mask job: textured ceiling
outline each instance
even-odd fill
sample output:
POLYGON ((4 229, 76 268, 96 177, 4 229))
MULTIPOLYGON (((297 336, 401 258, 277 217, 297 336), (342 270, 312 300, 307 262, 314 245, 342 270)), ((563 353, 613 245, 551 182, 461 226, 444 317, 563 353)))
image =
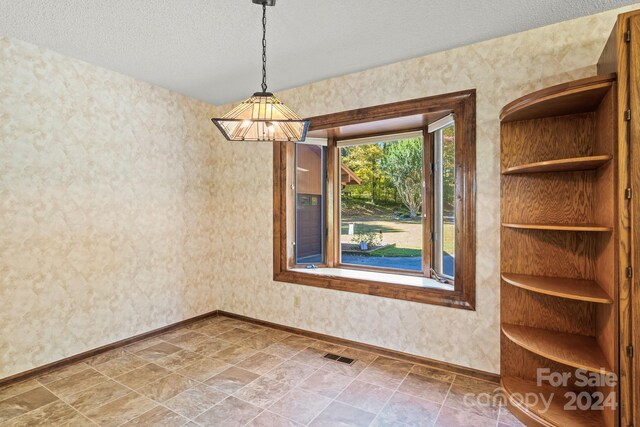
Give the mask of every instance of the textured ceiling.
MULTIPOLYGON (((0 0, 0 35, 13 37, 215 104, 237 101, 258 90, 260 81, 261 8, 246 0, 0 0)), ((277 0, 277 7, 268 9, 268 81, 270 91, 279 90, 525 30, 634 3, 633 0, 277 0)))

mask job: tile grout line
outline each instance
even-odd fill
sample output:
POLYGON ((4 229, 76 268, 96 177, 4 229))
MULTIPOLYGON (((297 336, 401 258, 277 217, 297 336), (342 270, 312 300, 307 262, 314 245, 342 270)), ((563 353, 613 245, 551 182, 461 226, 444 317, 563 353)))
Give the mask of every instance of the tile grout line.
MULTIPOLYGON (((82 389, 73 393, 73 394, 77 394, 90 389, 111 380, 125 388, 131 391, 128 394, 132 392, 140 396, 144 397, 157 404, 156 406, 161 406, 170 411, 174 413, 174 411, 167 407, 163 403, 165 402, 158 402, 145 396, 137 391, 123 384, 115 378, 111 376, 105 374, 101 372, 93 366, 86 363, 86 361, 79 361, 78 364, 83 363, 87 365, 85 369, 79 372, 69 375, 69 376, 60 378, 53 381, 51 383, 58 381, 67 379, 71 376, 88 370, 90 369, 94 371, 103 376, 105 380, 98 383, 82 389)), ((234 394, 229 394, 215 387, 206 384, 200 381, 187 377, 167 368, 165 368, 155 363, 157 361, 150 361, 138 355, 137 352, 142 351, 151 347, 156 344, 150 344, 149 346, 139 349, 135 352, 127 348, 128 346, 123 347, 122 350, 128 354, 140 359, 145 362, 146 362, 143 366, 150 364, 166 369, 169 373, 146 384, 150 384, 159 381, 174 373, 188 379, 196 382, 207 387, 211 387, 226 394, 227 398, 223 399, 223 401, 234 394)), ((64 400, 57 394, 51 390, 44 384, 36 378, 35 380, 37 384, 34 388, 40 386, 44 388, 54 395, 57 399, 73 409, 76 412, 94 424, 96 424, 93 420, 71 405, 64 400)), ((211 339, 217 339, 231 345, 241 345, 242 339, 240 342, 236 343, 217 338, 213 338, 234 329, 238 329, 245 330, 241 328, 233 328, 233 327, 228 330, 217 334, 213 336, 206 334, 201 334, 208 337, 211 339)), ((191 351, 163 339, 161 335, 157 337, 160 341, 174 345, 182 350, 191 351)), ((16 417, 10 418, 13 420, 26 415, 43 407, 39 407, 20 415, 16 417)), ((118 375, 116 377, 122 376, 139 368, 134 368, 118 375)), ((246 357, 234 364, 229 365, 237 367, 237 364, 242 362, 251 356, 246 357)), ((118 399, 114 399, 103 404, 98 406, 98 408, 106 405, 118 399)), ((126 421, 120 425, 124 424, 143 415, 144 413, 126 421)), ((235 396, 232 396, 238 399, 253 406, 256 406, 248 402, 247 402, 235 396)), ((170 356, 171 354, 164 356, 158 360, 165 358, 170 356)), ((195 421, 188 417, 183 417, 190 421, 195 421)), ((14 397, 14 395, 6 397, 9 398, 14 397)), ((190 366, 198 362, 194 362, 193 364, 187 365, 190 366)), ((305 349, 301 349, 297 354, 305 349)), ((236 392, 241 390, 244 386, 239 389, 236 392)), ((276 340, 276 342, 283 341, 281 340, 276 340)), ((219 402, 211 407, 218 405, 219 402)), ((199 354, 201 353, 194 352, 193 353, 199 354)), ((147 340, 150 340, 154 337, 152 337, 147 340)), ((257 378, 257 379, 262 377, 262 375, 257 378)), ((85 360, 91 359, 90 357, 85 360)), ((185 332, 183 335, 189 332, 185 332)), ((259 333, 253 333, 256 335, 259 333)), ((183 392, 176 394, 176 396, 179 394, 183 392)), ((202 414, 198 414, 199 417, 202 414)), ((102 362, 107 363, 108 361, 102 362)), ((174 397, 173 395, 170 399, 174 397)), ((258 352, 261 350, 257 350, 258 352)), ((207 411, 205 410, 203 413, 207 411)), ((263 410, 261 413, 265 411, 263 410)), ((181 414, 177 414, 181 416, 181 414)))
MULTIPOLYGON (((323 413, 332 403, 336 402, 340 403, 342 402, 337 401, 337 399, 342 392, 347 388, 356 380, 357 376, 355 377, 351 377, 351 381, 341 390, 340 390, 334 398, 330 400, 329 404, 324 408, 310 421, 305 425, 309 425, 323 413)), ((341 362, 337 362, 335 363, 339 363, 341 362)), ((322 366, 326 366, 326 364, 322 366)), ((369 366, 368 364, 367 367, 369 366)), ((329 371, 324 371, 327 372, 329 371)))
MULTIPOLYGON (((75 391, 70 396, 66 396, 67 398, 71 396, 88 390, 92 388, 100 385, 106 382, 111 378, 108 376, 103 374, 91 366, 87 364, 87 368, 81 371, 71 375, 59 379, 46 384, 44 384, 38 380, 39 384, 50 392, 60 400, 72 408, 86 418, 89 418, 74 407, 65 401, 63 397, 58 395, 55 391, 52 390, 47 386, 55 382, 69 379, 72 376, 86 371, 90 369, 101 375, 106 379, 83 389, 75 391)), ((87 362, 81 362, 86 363, 87 362)))
MULTIPOLYGON (((315 370, 295 385, 286 393, 281 398, 289 394, 292 390, 297 389, 307 393, 317 395, 324 398, 328 397, 316 392, 299 389, 299 386, 305 381, 328 365, 332 361, 327 361, 322 366, 317 367, 307 364, 304 362, 300 362, 293 360, 295 356, 310 348, 312 348, 316 350, 325 351, 309 345, 288 358, 284 361, 292 361, 315 369, 315 370)), ((335 402, 342 404, 344 402, 337 401, 338 396, 356 380, 357 376, 369 366, 375 359, 371 360, 359 374, 354 377, 348 377, 352 379, 344 388, 340 390, 336 396, 330 400, 326 407, 323 407, 318 414, 307 423, 302 425, 308 425, 314 421, 328 406, 335 402)), ((269 412, 283 418, 299 424, 297 421, 283 415, 270 411, 268 409, 276 403, 275 401, 274 403, 257 415, 245 425, 247 425, 265 412, 269 412)), ((357 350, 352 348, 343 346, 344 347, 340 352, 340 354, 349 349, 357 350)), ((360 408, 357 408, 351 405, 345 404, 346 405, 354 408, 360 410, 360 408)), ((323 372, 333 374, 333 372, 324 370, 323 372)), ((296 334, 292 334, 290 335, 301 336, 296 334)), ((314 340, 316 341, 325 342, 320 340, 314 340)))
MULTIPOLYGON (((130 393, 127 393, 125 396, 132 392, 139 396, 143 397, 157 404, 157 406, 161 406, 173 413, 175 413, 183 417, 189 421, 193 421, 191 418, 181 415, 164 405, 166 401, 158 402, 146 396, 124 384, 120 382, 113 377, 112 380, 130 391, 130 393)), ((149 410, 144 412, 141 414, 119 424, 118 423, 118 427, 119 427, 142 416, 154 408, 150 408, 149 410)), ((172 374, 169 374, 157 379, 146 384, 145 386, 165 378, 172 374)), ((172 399, 174 396, 166 400, 172 399)), ((100 407, 105 406, 101 405, 100 407)), ((182 393, 178 393, 177 395, 182 393)))
MULTIPOLYGON (((218 405, 229 398, 229 397, 233 397, 246 403, 250 403, 245 401, 230 394, 214 386, 211 386, 201 381, 193 379, 177 373, 178 372, 171 371, 171 372, 193 381, 197 383, 206 387, 214 389, 226 395, 226 397, 220 401, 216 403, 196 416, 192 418, 179 414, 178 415, 182 416, 188 420, 193 422, 199 425, 202 425, 195 421, 195 419, 212 408, 218 405)), ((165 402, 172 399, 190 389, 187 389, 158 404, 164 407, 172 412, 177 413, 170 408, 164 405, 165 402)), ((163 377, 149 383, 148 384, 158 381, 166 376, 163 377)), ((133 391, 142 396, 147 397, 134 390, 133 391)), ((237 390, 238 391, 245 387, 244 386, 237 390)), ((147 398, 155 402, 153 399, 147 398)), ((229 366, 235 366, 234 364, 229 366)))
MULTIPOLYGON (((269 330, 281 331, 290 335, 299 336, 299 337, 312 339, 316 341, 323 342, 330 344, 343 346, 343 347, 372 354, 378 357, 382 357, 395 360, 397 361, 414 365, 424 366, 431 369, 449 373, 453 375, 473 379, 478 381, 490 383, 494 384, 495 382, 488 379, 478 378, 470 374, 454 372, 443 367, 438 367, 434 366, 427 361, 423 363, 419 362, 415 362, 405 359, 390 355, 377 353, 376 351, 365 350, 358 348, 349 346, 345 344, 336 344, 332 341, 328 341, 318 338, 313 338, 293 332, 287 332, 274 327, 258 325, 269 330)), ((216 318, 224 319, 228 319, 235 322, 237 321, 254 325, 255 323, 249 320, 239 320, 234 317, 230 317, 225 314, 219 314, 216 318)))
MULTIPOLYGON (((374 414, 374 417, 370 424, 374 422, 377 419, 384 408, 396 393, 400 393, 399 389, 411 372, 413 367, 417 365, 423 366, 422 365, 408 362, 395 358, 391 358, 373 353, 368 352, 364 351, 364 352, 377 356, 367 364, 355 377, 351 377, 351 380, 348 385, 343 388, 329 403, 327 407, 334 402, 348 406, 357 410, 372 413, 368 411, 357 407, 348 403, 338 400, 338 398, 353 382, 358 381, 378 387, 384 388, 392 392, 380 409, 374 414), (362 379, 360 379, 360 375, 379 358, 387 358, 404 363, 408 363, 412 365, 412 367, 405 374, 396 387, 392 389, 376 384, 370 382, 362 379)), ((320 413, 311 420, 307 425, 311 424, 326 409, 326 406, 320 413)), ((363 351, 354 348, 345 346, 345 349, 340 352, 341 353, 349 349, 359 351, 363 351)), ((321 368, 317 368, 316 372, 321 370, 331 362, 327 362, 321 368)), ((413 396, 433 403, 437 403, 428 399, 424 399, 417 396, 413 396)), ((445 402, 439 404, 440 408, 438 414, 442 408, 445 402)), ((313 394, 317 394, 320 396, 327 397, 314 392, 309 392, 313 394)), ((449 391, 453 383, 453 379, 450 385, 449 383, 449 391)), ((454 379, 456 375, 448 371, 442 371, 444 372, 448 372, 454 375, 454 379)), ((445 400, 448 395, 448 391, 445 396, 445 400)), ((326 372, 333 373, 330 371, 323 371, 326 372)), ((295 388, 299 386, 299 385, 294 387, 295 388)), ((290 419, 285 417, 283 418, 290 419)), ((310 348, 310 346, 306 348, 310 348)))
POLYGON ((31 381, 35 381, 35 385, 33 387, 16 393, 15 391, 0 400, 0 403, 19 395, 29 392, 38 387, 43 385, 36 379, 38 378, 31 378, 33 379, 28 379, 8 386, 3 388, 4 389, 0 389, 0 392, 11 388, 16 388, 21 384, 25 384, 31 381))
MULTIPOLYGON (((294 357, 310 347, 308 346, 286 359, 283 358, 284 361, 290 361, 301 364, 314 369, 315 370, 294 385, 279 399, 261 412, 249 421, 248 423, 244 424, 245 426, 249 424, 265 412, 271 413, 290 421, 300 424, 297 421, 285 416, 269 410, 270 407, 274 405, 278 401, 295 389, 303 382, 319 371, 324 365, 320 367, 316 367, 305 363, 293 360, 293 356, 294 357)), ((265 374, 265 375, 277 368, 276 366, 265 374)), ((318 394, 313 392, 308 392, 312 394, 318 394)))
MULTIPOLYGON (((292 360, 296 355, 307 349, 312 348, 323 351, 325 351, 314 346, 311 343, 310 345, 300 350, 296 353, 286 358, 282 357, 283 361, 292 361, 296 363, 300 363, 304 365, 315 369, 315 370, 291 388, 287 393, 294 389, 298 388, 300 384, 313 375, 319 371, 323 370, 325 372, 332 372, 323 369, 330 363, 328 362, 319 367, 314 366, 308 364, 303 361, 292 360)), ((384 357, 406 363, 410 363, 412 367, 417 365, 422 366, 422 364, 418 364, 409 362, 391 357, 379 355, 365 351, 367 353, 373 354, 377 357, 371 361, 365 367, 359 374, 352 378, 348 385, 339 392, 337 396, 332 399, 329 404, 336 402, 352 407, 356 409, 361 410, 361 409, 349 404, 337 400, 340 394, 347 388, 356 380, 370 384, 370 382, 359 379, 359 377, 365 369, 369 367, 375 360, 381 357, 384 357)), ((377 419, 380 413, 388 403, 395 393, 399 392, 399 388, 411 372, 411 368, 405 375, 398 385, 391 391, 393 391, 392 395, 388 398, 383 406, 377 413, 374 420, 377 419)), ((255 335, 272 330, 274 328, 266 328, 261 331, 255 332, 251 330, 244 329, 240 327, 235 326, 231 329, 238 329, 246 331, 253 332, 255 335)), ((214 338, 234 345, 244 346, 244 340, 232 343, 228 341, 223 340, 219 338, 214 338)), ((252 371, 256 374, 260 375, 256 380, 264 377, 270 372, 274 370, 277 366, 268 371, 264 374, 260 374, 256 372, 252 371)), ((344 348, 339 352, 342 353, 348 349, 359 351, 364 351, 347 346, 341 346, 344 348)), ((267 412, 273 413, 267 408, 261 411, 258 415, 248 422, 250 422, 262 414, 262 413, 267 412)), ((305 338, 309 338, 304 336, 292 333, 288 333, 288 336, 293 336, 305 338)), ((252 356, 248 356, 248 357, 241 360, 231 366, 236 366, 242 362, 252 356)), ((437 368, 432 368, 444 372, 448 372, 454 375, 454 380, 457 374, 437 368)), ((267 348, 260 349, 256 349, 250 346, 247 346, 258 352, 262 352, 267 348)), ((313 341, 330 344, 334 344, 333 343, 321 340, 315 340, 313 341)), ((453 383, 453 380, 445 396, 445 400, 448 395, 453 383)), ((233 392, 236 393, 241 390, 247 386, 252 383, 250 383, 233 392)), ((236 396, 230 395, 254 406, 256 406, 236 396)), ((444 401, 440 406, 437 417, 439 415, 441 410, 444 405, 444 401)), ((278 340, 274 340, 277 342, 281 342, 288 337, 284 337, 278 340)), ((213 337, 217 337, 226 332, 221 332, 213 337)), ((281 357, 281 356, 270 353, 266 353, 274 356, 281 357)), ((316 419, 317 415, 311 422, 316 419)), ((279 413, 275 415, 281 416, 279 413)), ((288 419, 286 416, 282 418, 288 419)), ((317 393, 311 392, 313 394, 317 393)), ((319 395, 325 397, 327 396, 319 395)), ((210 337, 210 335, 206 335, 210 337)), ((257 407, 261 409, 263 408, 257 407)))
MULTIPOLYGON (((328 361, 318 367, 299 360, 293 360, 294 357, 306 350, 312 348, 321 352, 326 351, 322 348, 314 347, 314 343, 320 343, 334 345, 332 342, 316 339, 293 333, 283 332, 283 336, 278 339, 271 339, 274 341, 271 345, 279 343, 290 337, 298 337, 311 340, 313 342, 288 357, 270 353, 264 351, 267 347, 261 349, 257 349, 245 343, 249 339, 273 331, 282 332, 277 329, 266 327, 260 330, 250 329, 245 329, 232 323, 227 330, 217 333, 214 335, 198 331, 206 326, 200 328, 192 329, 185 327, 183 333, 176 335, 176 338, 192 332, 199 334, 207 338, 203 341, 212 340, 217 340, 228 344, 247 348, 252 350, 254 353, 237 361, 234 363, 230 363, 215 357, 217 353, 225 350, 223 349, 211 355, 205 353, 197 352, 165 340, 161 335, 157 337, 161 342, 168 343, 186 351, 199 355, 201 358, 191 363, 176 370, 163 367, 155 362, 170 356, 176 352, 164 356, 154 361, 150 361, 140 356, 125 346, 123 349, 124 353, 131 355, 145 362, 143 366, 147 364, 152 364, 161 367, 169 372, 167 374, 144 385, 151 384, 161 380, 172 374, 178 375, 205 387, 214 389, 224 393, 226 397, 199 414, 195 418, 184 417, 187 421, 183 424, 187 424, 191 421, 197 424, 195 419, 223 402, 231 396, 260 410, 258 414, 247 422, 245 425, 250 423, 264 413, 268 412, 297 423, 296 421, 274 412, 269 409, 275 403, 270 403, 268 407, 263 408, 234 395, 257 380, 262 379, 278 382, 284 385, 288 384, 266 376, 279 366, 288 361, 300 364, 313 369, 314 370, 290 387, 278 401, 292 391, 299 388, 301 384, 315 374, 321 371, 327 373, 348 376, 339 371, 335 372, 325 369, 331 362, 328 361), (282 362, 272 368, 263 374, 248 370, 259 376, 257 378, 232 393, 228 393, 213 386, 208 385, 204 381, 196 380, 177 372, 181 369, 185 369, 198 363, 204 359, 211 359, 219 361, 233 367, 241 369, 238 365, 254 355, 261 352, 282 358, 282 362), (235 329, 253 334, 251 336, 241 339, 236 342, 229 341, 217 337, 235 329)), ((446 372, 454 375, 454 378, 449 386, 448 390, 435 418, 435 423, 439 418, 445 402, 449 395, 455 379, 458 375, 452 372, 417 363, 408 362, 403 360, 392 357, 380 355, 348 346, 338 345, 343 348, 337 354, 341 354, 349 350, 366 353, 375 356, 356 376, 350 377, 350 381, 330 400, 326 407, 322 408, 319 413, 308 422, 307 425, 316 420, 328 406, 334 403, 339 403, 357 410, 370 412, 352 405, 338 400, 341 394, 356 381, 365 383, 388 389, 391 393, 379 410, 375 413, 371 423, 379 419, 381 413, 395 394, 400 392, 399 389, 412 371, 413 366, 426 366, 439 371, 446 372), (412 366, 404 375, 396 387, 392 389, 360 379, 363 372, 371 366, 378 358, 385 358, 409 364, 412 366)), ((88 365, 82 372, 91 369, 103 376, 105 380, 76 392, 74 394, 81 393, 105 382, 111 380, 128 390, 128 394, 132 392, 149 400, 155 404, 155 407, 162 407, 173 413, 176 413, 163 403, 173 398, 196 386, 188 388, 162 402, 158 402, 121 383, 120 381, 102 372, 96 366, 88 365)), ((70 407, 76 412, 94 424, 93 420, 51 391, 46 385, 42 383, 36 378, 36 387, 41 386, 50 392, 66 405, 70 407)), ((120 426, 134 420, 154 409, 152 408, 147 411, 124 422, 120 426)), ((213 325, 220 324, 227 328, 226 322, 214 322, 209 323, 213 325)), ((118 375, 121 376, 140 368, 140 367, 129 370, 118 375)), ((142 351, 151 347, 157 344, 152 344, 144 348, 138 349, 135 351, 142 351)), ((309 393, 324 397, 328 397, 321 394, 300 389, 309 393)), ((11 419, 16 419, 28 414, 33 411, 31 411, 11 419)), ((114 399, 97 407, 101 407, 106 405, 117 399, 114 399)), ((204 380, 207 381, 220 373, 219 372, 204 380)), ((109 361, 122 356, 122 354, 104 362, 105 364, 109 361)), ((78 364, 82 363, 86 363, 86 361, 79 361, 78 364)), ((63 380, 69 377, 63 377, 58 380, 63 380)), ((499 424, 499 416, 495 423, 499 424)), ((176 333, 181 329, 178 329, 172 333, 176 333)))
MULTIPOLYGON (((249 424, 265 412, 269 412, 281 417, 299 424, 297 421, 283 415, 270 411, 269 408, 274 405, 278 401, 295 389, 303 382, 319 371, 325 364, 318 368, 311 365, 293 360, 293 357, 312 347, 309 345, 287 358, 281 358, 285 361, 283 363, 287 361, 291 361, 302 364, 309 367, 314 368, 314 371, 307 376, 302 380, 292 387, 282 396, 275 402, 269 405, 269 407, 264 409, 258 414, 253 418, 243 425, 245 426, 249 424)), ((272 369, 266 373, 255 380, 261 378, 268 373, 277 368, 277 366, 272 369)), ((319 396, 323 396, 319 394, 314 392, 307 392, 312 394, 316 394, 319 396)), ((256 406, 248 402, 247 402, 235 396, 233 396, 241 400, 254 406, 256 406)), ((245 386, 241 387, 238 391, 249 385, 250 383, 245 386)), ((299 334, 294 336, 300 336, 299 334)), ((293 333, 289 336, 294 335, 293 333)), ((281 342, 282 340, 276 341, 281 342)), ((269 352, 265 354, 270 354, 269 352)), ((237 366, 236 364, 232 366, 237 366)), ((280 357, 275 355, 273 356, 280 357)), ((273 380, 277 382, 279 381, 273 380)), ((323 410, 327 408, 323 408, 323 410)))
MULTIPOLYGON (((0 425, 12 420, 15 420, 30 413, 50 404, 55 402, 55 401, 28 411, 26 412, 0 422, 0 425)), ((39 387, 47 388, 42 384, 37 381, 37 385, 32 389, 27 390, 23 392, 15 394, 9 396, 5 399, 1 400, 0 403, 13 398, 29 392, 39 387)), ((57 400, 62 400, 50 390, 46 389, 55 396, 57 400)))
MULTIPOLYGON (((84 370, 77 373, 83 372, 87 370, 91 369, 97 372, 105 378, 105 380, 93 385, 75 392, 72 395, 78 394, 100 385, 110 380, 116 383, 129 390, 129 392, 125 396, 132 392, 138 395, 148 399, 153 402, 157 404, 156 406, 161 406, 170 411, 176 414, 176 412, 167 407, 163 403, 165 402, 158 402, 148 397, 129 387, 122 383, 114 377, 105 374, 101 372, 93 366, 87 364, 87 368, 84 370)), ((37 383, 55 396, 60 401, 71 408, 80 415, 88 420, 93 424, 99 425, 89 417, 69 403, 65 401, 63 397, 60 396, 53 391, 47 387, 47 385, 42 383, 36 379, 37 383)), ((166 368, 162 368, 168 370, 169 374, 165 375, 150 382, 144 385, 153 383, 161 380, 165 378, 174 373, 181 376, 209 387, 209 386, 198 381, 176 373, 176 372, 166 368)), ((156 366, 160 366, 151 361, 149 361, 127 350, 128 353, 137 357, 146 362, 144 366, 151 364, 156 366)), ((43 406, 27 412, 16 417, 10 419, 13 420, 26 415, 30 413, 47 405, 43 406)), ((120 426, 141 416, 148 411, 145 411, 144 413, 137 416, 120 424, 120 426)), ((96 408, 98 408, 107 405, 112 402, 118 399, 118 398, 106 402, 96 408)), ((133 371, 140 368, 135 368, 116 376, 118 377, 124 375, 133 371)), ((67 379, 71 376, 76 374, 73 374, 66 377, 61 378, 51 382, 54 382, 67 379)), ((178 414, 188 420, 187 423, 193 420, 188 417, 178 414)), ((171 355, 169 355, 163 357, 167 357, 171 355)))
POLYGON ((439 409, 434 421, 434 425, 437 423, 439 418, 442 411, 445 406, 445 403, 447 399, 455 381, 457 375, 454 375, 454 377, 451 382, 448 389, 446 394, 439 409))
MULTIPOLYGON (((360 376, 374 361, 378 359, 379 355, 377 357, 371 360, 356 376, 352 377, 348 385, 343 388, 329 403, 326 407, 321 410, 313 419, 306 424, 308 426, 320 416, 324 411, 329 406, 333 403, 343 404, 361 411, 368 412, 349 404, 337 400, 340 395, 352 384, 357 380, 363 382, 365 381, 359 380, 358 379, 360 376)), ((342 352, 341 350, 340 354, 344 353, 345 350, 350 349, 356 350, 347 346, 342 352)), ((374 414, 374 418, 369 424, 373 422, 377 416, 377 414, 374 414)), ((323 367, 327 365, 325 364, 323 367)))
MULTIPOLYGON (((34 378, 33 380, 36 384, 33 389, 28 389, 25 393, 39 387, 44 388, 57 398, 56 399, 64 403, 85 418, 86 418, 93 423, 93 421, 69 403, 62 397, 48 387, 48 385, 58 381, 65 380, 72 376, 83 372, 90 369, 95 371, 107 379, 106 380, 99 382, 88 387, 75 392, 66 398, 100 385, 112 379, 112 377, 101 372, 93 366, 83 361, 77 364, 85 364, 88 366, 83 370, 67 376, 59 378, 53 381, 46 383, 41 382, 38 378, 34 378)), ((49 405, 47 404, 29 411, 25 413, 12 418, 6 421, 14 420, 18 418, 26 415, 32 412, 49 405)), ((23 393, 18 393, 7 398, 14 397, 23 393)), ((112 402, 110 401, 106 403, 112 402)))
MULTIPOLYGON (((58 399, 59 400, 71 408, 76 412, 86 419, 91 423, 95 425, 99 425, 76 408, 56 395, 56 394, 43 384, 42 387, 43 387, 50 392, 55 395, 58 399)), ((98 383, 100 384, 95 384, 98 385, 103 383, 98 383)))
MULTIPOLYGON (((408 376, 411 372, 415 364, 412 364, 412 369, 411 367, 400 382, 392 392, 380 409, 376 414, 374 418, 369 425, 373 424, 379 417, 388 404, 395 394, 399 392, 399 389, 408 376)), ((367 383, 369 382, 363 381, 367 383)), ((393 359, 396 360, 398 359, 393 359)))
MULTIPOLYGON (((145 361, 147 363, 140 367, 132 369, 128 371, 117 376, 118 377, 124 375, 142 367, 151 364, 160 367, 169 371, 169 374, 163 376, 147 383, 145 385, 153 383, 161 380, 167 377, 172 374, 175 374, 188 379, 192 381, 196 382, 207 387, 211 387, 201 382, 180 374, 170 369, 164 368, 161 366, 154 363, 156 361, 149 361, 141 357, 135 353, 129 350, 125 346, 124 350, 130 354, 145 361)), ((165 400, 164 402, 158 402, 146 396, 126 385, 122 383, 114 377, 104 375, 109 379, 131 391, 127 395, 132 392, 139 396, 141 396, 157 404, 156 406, 161 406, 173 413, 175 413, 180 416, 188 420, 183 425, 191 421, 195 423, 194 419, 179 414, 171 409, 164 405, 165 400)), ((152 408, 147 411, 118 425, 121 426, 131 421, 140 417, 154 408, 152 408)), ((118 399, 114 399, 110 401, 98 406, 99 408, 108 404, 118 399)), ((175 345, 161 338, 157 337, 159 339, 164 342, 175 345)), ((137 350, 140 351, 150 348, 154 345, 137 350)), ((78 410, 78 414, 79 413, 89 419, 90 418, 83 414, 78 410)), ((158 360, 162 359, 171 355, 171 354, 164 356, 158 360)), ((168 399, 169 400, 183 392, 181 392, 168 399)), ((194 362, 193 364, 187 365, 190 366, 198 362, 194 362)), ((182 346, 181 349, 186 350, 182 346)), ((81 390, 83 391, 89 390, 87 389, 81 390)), ((228 398, 229 395, 225 393, 228 398)), ((95 367, 94 369, 99 372, 95 367)), ((177 344, 176 347, 180 347, 177 344)), ((216 405, 215 403, 212 407, 216 405)), ((217 389, 215 390, 222 391, 217 389)), ((207 411, 205 410, 203 413, 207 411)), ((198 414, 198 416, 200 415, 202 414, 198 414)), ((205 335, 207 334, 202 334, 205 335)))
MULTIPOLYGON (((192 380, 202 385, 212 388, 223 393, 228 396, 219 402, 213 405, 209 408, 205 410, 204 411, 193 418, 185 417, 186 418, 190 421, 192 421, 197 424, 202 425, 195 421, 195 419, 219 404, 226 400, 230 397, 234 397, 234 398, 246 403, 261 410, 254 418, 249 421, 250 422, 266 411, 268 410, 268 409, 257 406, 239 397, 235 396, 235 394, 243 389, 255 381, 263 377, 264 376, 252 371, 248 371, 258 375, 259 375, 259 377, 241 387, 237 390, 232 393, 228 393, 214 386, 209 385, 204 382, 197 380, 192 380)), ((224 361, 220 359, 216 359, 221 361, 227 364, 232 367, 236 367, 240 369, 244 369, 238 366, 238 364, 243 362, 247 360, 249 358, 253 356, 254 355, 250 355, 245 358, 243 358, 235 363, 232 364, 224 361)), ((241 345, 242 339, 240 342, 236 343, 232 343, 232 342, 221 339, 218 340, 228 343, 232 345, 241 345)), ((251 350, 256 350, 256 353, 261 351, 262 350, 257 350, 251 347, 247 347, 253 349, 251 350)), ((207 379, 208 380, 219 374, 220 373, 218 373, 207 379)), ((216 337, 228 331, 226 331, 214 336, 216 336, 216 337)), ((282 358, 285 361, 292 359, 290 358, 286 359, 282 358)), ((215 357, 214 356, 210 356, 210 357, 215 359, 215 357)), ((210 335, 204 334, 204 335, 211 337, 210 335)), ((283 340, 278 340, 275 342, 279 342, 283 340)), ((187 366, 192 366, 193 364, 189 365, 187 366)), ((177 374, 177 372, 171 371, 173 372, 177 374)), ((279 382, 275 380, 274 380, 272 381, 279 382)), ((238 329, 242 329, 240 328, 235 328, 238 329)), ((194 362, 194 364, 196 363, 198 362, 194 362)), ((180 394, 182 393, 178 393, 178 395, 180 394)), ((170 410, 172 409, 166 408, 170 410)), ((184 376, 187 378, 189 377, 184 376)), ((174 395, 172 398, 175 397, 174 395)), ((305 349, 307 348, 306 346, 305 349)), ((296 353, 297 354, 300 352, 296 353)), ((308 366, 310 365, 305 365, 308 366)))

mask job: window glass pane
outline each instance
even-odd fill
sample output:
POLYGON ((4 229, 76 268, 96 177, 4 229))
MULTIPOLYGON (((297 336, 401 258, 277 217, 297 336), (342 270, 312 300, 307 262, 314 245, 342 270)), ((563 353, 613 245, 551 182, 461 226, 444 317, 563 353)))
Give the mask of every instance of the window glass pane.
POLYGON ((435 220, 436 244, 434 250, 438 251, 434 265, 436 272, 453 278, 455 269, 455 141, 455 127, 453 124, 436 132, 434 153, 436 157, 437 166, 435 172, 440 175, 433 178, 436 189, 435 194, 437 199, 434 204, 437 210, 434 216, 435 220))
POLYGON ((318 264, 324 262, 325 242, 324 236, 325 224, 324 213, 325 185, 325 147, 312 145, 296 144, 296 172, 295 176, 296 182, 295 186, 296 196, 296 228, 295 251, 297 264, 318 264))
POLYGON ((415 138, 342 147, 340 152, 341 162, 341 263, 346 264, 414 271, 422 271, 422 239, 423 234, 421 216, 422 207, 423 153, 423 141, 421 137, 415 138))

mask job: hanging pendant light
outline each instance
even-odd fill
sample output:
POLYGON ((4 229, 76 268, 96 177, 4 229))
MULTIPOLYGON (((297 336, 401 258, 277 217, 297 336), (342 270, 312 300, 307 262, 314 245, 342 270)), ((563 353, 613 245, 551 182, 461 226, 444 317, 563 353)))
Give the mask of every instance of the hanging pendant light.
POLYGON ((251 0, 256 4, 262 5, 263 12, 262 25, 263 30, 262 47, 263 51, 262 58, 263 65, 262 70, 262 91, 255 93, 249 98, 220 118, 212 118, 213 123, 218 127, 228 141, 246 141, 301 142, 305 140, 309 124, 309 120, 303 120, 289 108, 278 100, 272 93, 267 92, 266 75, 266 6, 274 6, 276 0, 251 0))

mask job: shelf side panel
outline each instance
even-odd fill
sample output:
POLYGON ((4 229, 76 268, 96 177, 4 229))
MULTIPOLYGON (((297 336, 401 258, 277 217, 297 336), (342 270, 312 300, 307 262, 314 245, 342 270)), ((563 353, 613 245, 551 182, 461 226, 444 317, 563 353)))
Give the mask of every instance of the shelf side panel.
MULTIPOLYGON (((617 186, 617 175, 618 169, 617 162, 612 161, 597 170, 596 176, 594 200, 594 219, 599 223, 615 226, 617 214, 617 198, 619 192, 617 186)), ((610 235, 598 235, 596 250, 596 279, 601 287, 614 301, 618 301, 618 275, 616 249, 618 238, 618 232, 616 228, 610 235)), ((607 306, 596 306, 596 339, 607 361, 614 371, 619 375, 618 312, 618 304, 614 304, 607 306)), ((599 153, 608 154, 617 159, 617 110, 616 105, 617 87, 615 83, 612 89, 603 100, 596 114, 596 149, 599 153)), ((616 424, 616 411, 608 408, 603 413, 606 426, 612 426, 616 424)), ((617 387, 605 387, 599 390, 606 395, 618 391, 617 387)))

